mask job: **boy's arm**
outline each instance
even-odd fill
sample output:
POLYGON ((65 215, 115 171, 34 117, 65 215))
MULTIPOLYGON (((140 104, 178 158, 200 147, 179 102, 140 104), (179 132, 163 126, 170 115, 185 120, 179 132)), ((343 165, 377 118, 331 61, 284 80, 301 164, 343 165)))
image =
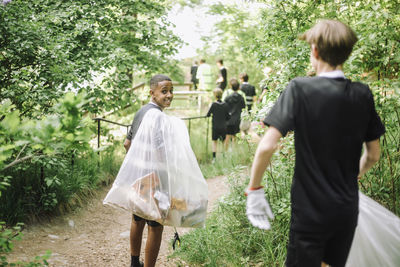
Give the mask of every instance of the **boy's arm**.
POLYGON ((364 151, 362 156, 360 160, 360 168, 358 177, 360 177, 366 173, 379 159, 380 157, 380 146, 379 139, 378 139, 370 141, 364 143, 364 151))
POLYGON ((267 167, 270 163, 270 160, 277 147, 278 142, 282 135, 275 127, 271 126, 263 137, 258 146, 256 152, 251 171, 251 177, 249 185, 246 191, 247 196, 246 211, 247 216, 252 225, 261 229, 269 230, 271 226, 268 219, 274 219, 274 216, 268 203, 265 197, 263 188, 260 186, 263 175, 267 167))
POLYGON ((251 189, 260 187, 262 178, 265 171, 267 167, 270 163, 270 160, 277 147, 278 142, 282 135, 275 127, 271 126, 261 140, 257 148, 253 162, 251 170, 251 177, 248 188, 251 189))
POLYGON ((124 147, 126 151, 127 153, 131 145, 131 140, 127 139, 125 139, 124 146, 124 147))

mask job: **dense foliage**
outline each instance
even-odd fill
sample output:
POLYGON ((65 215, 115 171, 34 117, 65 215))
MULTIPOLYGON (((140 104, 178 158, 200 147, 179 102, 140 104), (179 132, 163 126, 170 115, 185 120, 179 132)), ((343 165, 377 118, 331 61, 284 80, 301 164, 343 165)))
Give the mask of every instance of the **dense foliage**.
MULTIPOLYGON (((0 265, 6 262, 5 254, 12 249, 12 242, 17 236, 18 228, 6 228, 4 221, 11 225, 34 217, 61 212, 82 201, 82 195, 88 194, 100 184, 107 183, 118 167, 121 151, 112 147, 103 152, 101 159, 89 144, 94 137, 94 125, 88 115, 123 107, 135 97, 127 89, 145 77, 159 71, 179 77, 179 69, 170 56, 177 51, 181 41, 170 30, 165 14, 173 1, 151 0, 105 0, 61 1, 41 0, 35 1, 9 0, 0 5, 0 240, 0 265)), ((261 1, 243 1, 242 5, 216 3, 209 6, 209 12, 220 17, 212 35, 203 37, 207 44, 199 53, 199 57, 205 57, 211 65, 219 58, 223 58, 229 72, 229 78, 236 77, 241 72, 247 72, 254 85, 268 84, 269 91, 264 102, 259 104, 251 116, 255 121, 264 115, 266 104, 273 103, 290 79, 304 75, 310 70, 308 44, 297 40, 297 36, 309 28, 320 18, 334 18, 344 21, 354 29, 359 39, 345 67, 345 74, 350 78, 368 83, 374 93, 377 109, 385 124, 387 132, 381 140, 382 150, 381 160, 360 182, 360 189, 396 213, 400 215, 400 100, 399 96, 400 48, 400 6, 396 0, 334 1, 297 1, 265 0, 261 1), (263 72, 266 67, 273 69, 270 73, 263 72)), ((182 249, 178 253, 187 261, 208 266, 241 266, 269 261, 268 265, 282 265, 284 260, 290 207, 288 194, 293 163, 292 137, 289 135, 273 163, 273 169, 265 174, 268 184, 267 195, 277 218, 271 232, 258 231, 249 225, 245 216, 243 190, 247 179, 237 180, 243 169, 234 173, 231 178, 232 190, 208 221, 206 228, 195 231, 184 237, 182 249)), ((242 143, 240 152, 218 159, 215 165, 208 166, 209 151, 202 151, 199 157, 206 176, 220 175, 236 165, 249 164, 254 150, 242 143)), ((206 128, 201 122, 193 124, 192 139, 195 150, 204 145, 206 128)), ((192 7, 203 3, 199 0, 191 0, 192 7)), ((110 139, 114 143, 121 148, 121 144, 110 139)), ((46 263, 46 257, 38 260, 46 263)))
POLYGON ((65 91, 84 91, 89 95, 97 98, 94 102, 88 103, 87 108, 94 112, 110 109, 115 106, 122 106, 132 98, 125 90, 131 87, 139 73, 153 73, 157 71, 166 71, 174 68, 169 56, 177 51, 180 41, 168 28, 169 24, 165 19, 167 9, 163 1, 144 1, 136 0, 118 1, 112 0, 90 1, 51 1, 47 0, 33 1, 24 1, 14 0, 6 5, 0 5, 0 78, 0 99, 8 98, 20 111, 22 115, 32 117, 43 115, 65 91))
MULTIPOLYGON (((166 15, 171 1, 156 1, 128 0, 122 1, 108 0, 60 1, 42 0, 34 1, 9 0, 0 2, 0 218, 1 230, 0 247, 10 248, 13 236, 3 222, 8 226, 20 222, 40 218, 44 215, 61 213, 84 201, 85 197, 103 183, 107 184, 117 169, 121 156, 115 157, 113 147, 103 152, 100 159, 90 142, 95 138, 95 125, 90 118, 93 113, 100 114, 106 111, 123 107, 135 97, 128 89, 156 72, 176 74, 180 70, 171 58, 181 43, 179 38, 172 34, 166 15)), ((4 255, 9 249, 1 249, 1 267, 6 260, 4 255)))
MULTIPOLYGON (((241 45, 235 47, 242 54, 256 59, 261 69, 268 66, 273 70, 263 77, 262 83, 266 83, 270 89, 263 103, 258 104, 252 119, 258 119, 265 114, 265 108, 274 102, 289 80, 297 76, 305 76, 310 69, 308 44, 297 40, 297 36, 307 30, 320 18, 329 18, 338 19, 350 25, 355 31, 359 39, 350 58, 344 66, 345 75, 353 80, 361 81, 368 84, 374 93, 376 108, 386 127, 386 133, 381 139, 381 159, 360 181, 359 186, 361 191, 372 197, 396 214, 400 216, 400 95, 399 87, 400 55, 400 15, 398 1, 392 0, 375 1, 371 0, 363 1, 294 1, 266 0, 264 1, 249 1, 250 6, 254 4, 263 4, 260 15, 256 18, 249 16, 243 19, 239 15, 239 24, 233 19, 227 19, 217 25, 216 31, 228 32, 228 36, 234 36, 231 42, 217 42, 217 38, 210 36, 209 43, 219 43, 218 51, 227 57, 237 54, 230 50, 232 43, 241 45), (251 36, 242 35, 240 29, 252 24, 254 26, 245 33, 251 36)), ((185 264, 207 266, 284 266, 290 211, 290 185, 294 160, 293 141, 290 135, 280 147, 279 152, 274 155, 271 169, 266 172, 264 178, 267 182, 266 193, 276 217, 271 231, 261 231, 249 225, 245 213, 245 199, 242 194, 248 181, 241 178, 241 170, 231 174, 230 182, 232 186, 231 193, 222 200, 217 209, 210 217, 205 228, 194 231, 184 236, 181 249, 175 253, 184 260, 185 264)), ((234 6, 218 4, 211 7, 211 12, 218 12, 226 18, 233 18, 238 14, 247 12, 234 6)))

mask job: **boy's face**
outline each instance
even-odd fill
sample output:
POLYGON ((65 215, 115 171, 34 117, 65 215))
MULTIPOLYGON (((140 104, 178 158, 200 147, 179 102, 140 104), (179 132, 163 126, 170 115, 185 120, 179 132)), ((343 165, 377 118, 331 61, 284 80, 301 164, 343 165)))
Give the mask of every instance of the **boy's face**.
POLYGON ((152 98, 153 102, 154 102, 162 109, 169 107, 172 101, 173 97, 173 86, 171 81, 164 80, 166 81, 163 81, 159 82, 156 88, 150 90, 150 94, 152 98))

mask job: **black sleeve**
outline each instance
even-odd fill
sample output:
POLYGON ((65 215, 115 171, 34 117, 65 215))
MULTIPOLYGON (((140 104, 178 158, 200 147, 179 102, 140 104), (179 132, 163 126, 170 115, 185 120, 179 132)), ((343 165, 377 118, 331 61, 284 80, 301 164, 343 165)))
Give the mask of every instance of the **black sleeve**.
POLYGON ((265 118, 263 122, 268 126, 272 126, 278 129, 282 135, 282 137, 286 135, 288 131, 295 129, 295 114, 296 110, 295 103, 295 85, 293 81, 291 81, 284 91, 281 94, 268 115, 265 118))
POLYGON ((145 105, 136 113, 133 120, 129 131, 127 135, 126 139, 131 140, 135 137, 136 133, 138 130, 144 116, 148 109, 152 108, 151 106, 147 105, 145 105))
POLYGON ((133 139, 136 134, 137 131, 140 125, 140 117, 141 117, 139 113, 135 114, 135 115, 130 128, 128 133, 126 139, 131 140, 133 139))
POLYGON ((373 96, 371 92, 368 100, 370 105, 370 118, 365 138, 366 143, 367 142, 375 140, 385 133, 385 128, 379 116, 376 111, 373 96))
POLYGON ((223 83, 224 81, 226 84, 227 80, 226 82, 227 76, 227 72, 226 68, 224 68, 221 70, 221 74, 224 79, 223 83))

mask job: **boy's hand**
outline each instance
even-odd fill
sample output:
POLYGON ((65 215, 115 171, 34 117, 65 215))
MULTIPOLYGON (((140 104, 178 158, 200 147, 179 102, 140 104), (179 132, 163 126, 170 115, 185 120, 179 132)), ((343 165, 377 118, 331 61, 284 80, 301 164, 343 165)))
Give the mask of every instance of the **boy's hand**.
POLYGON ((246 192, 247 196, 246 213, 249 220, 252 225, 261 229, 268 230, 272 227, 271 226, 268 219, 274 220, 274 216, 268 203, 265 197, 263 188, 255 190, 251 190, 247 189, 246 192))

